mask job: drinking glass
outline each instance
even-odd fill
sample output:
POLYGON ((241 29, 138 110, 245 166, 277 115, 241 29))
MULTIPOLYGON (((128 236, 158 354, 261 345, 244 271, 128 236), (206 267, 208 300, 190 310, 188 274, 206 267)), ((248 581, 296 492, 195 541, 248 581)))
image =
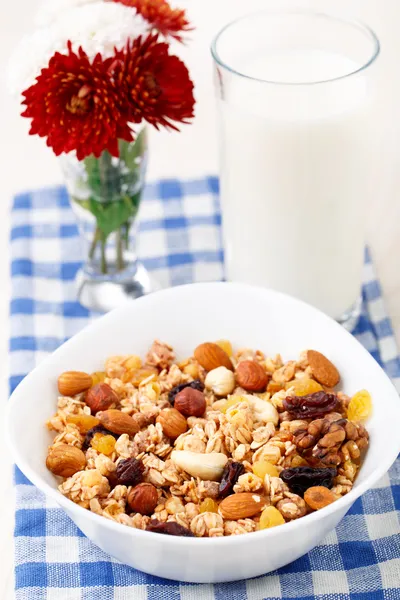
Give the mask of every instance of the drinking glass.
POLYGON ((365 239, 365 221, 372 189, 377 128, 374 118, 374 66, 380 50, 379 42, 373 31, 363 24, 312 11, 255 13, 230 23, 216 37, 212 46, 215 70, 220 147, 220 176, 226 279, 271 287, 309 302, 349 328, 354 326, 359 314, 365 239))

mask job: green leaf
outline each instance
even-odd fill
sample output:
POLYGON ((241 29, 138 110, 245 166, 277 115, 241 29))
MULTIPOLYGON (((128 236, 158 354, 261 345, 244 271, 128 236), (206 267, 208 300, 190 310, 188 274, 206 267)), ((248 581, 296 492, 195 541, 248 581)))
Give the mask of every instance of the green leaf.
POLYGON ((125 163, 128 169, 133 170, 140 169, 140 165, 137 163, 137 159, 143 157, 146 152, 148 144, 147 137, 147 129, 143 128, 138 135, 136 139, 133 143, 122 140, 119 141, 119 147, 120 157, 125 163))
POLYGON ((137 210, 136 205, 127 195, 119 201, 107 203, 100 203, 93 199, 90 200, 90 209, 92 213, 96 218, 97 224, 105 239, 114 231, 118 229, 132 217, 136 214, 137 210))

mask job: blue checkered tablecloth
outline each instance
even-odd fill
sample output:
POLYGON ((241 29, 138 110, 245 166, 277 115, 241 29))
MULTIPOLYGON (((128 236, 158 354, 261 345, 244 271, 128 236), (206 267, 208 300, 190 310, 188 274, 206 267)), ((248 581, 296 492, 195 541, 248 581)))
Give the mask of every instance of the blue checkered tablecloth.
MULTIPOLYGON (((320 546, 293 563, 271 574, 247 581, 212 585, 184 584, 147 575, 119 563, 92 544, 57 506, 40 492, 16 469, 15 575, 17 600, 259 600, 270 598, 334 600, 400 600, 400 458, 376 486, 357 501, 337 529, 328 535, 320 546)), ((75 297, 74 277, 80 265, 81 255, 77 230, 64 187, 56 187, 23 194, 16 197, 13 204, 11 233, 12 281, 10 359, 10 386, 12 390, 35 365, 95 317, 77 303, 75 297)), ((207 178, 194 181, 165 180, 148 186, 141 212, 139 253, 145 264, 164 287, 195 281, 216 280, 223 278, 217 179, 207 178)), ((354 333, 386 370, 400 390, 400 362, 390 322, 386 314, 379 284, 375 277, 370 257, 367 252, 365 262, 362 317, 354 333)))

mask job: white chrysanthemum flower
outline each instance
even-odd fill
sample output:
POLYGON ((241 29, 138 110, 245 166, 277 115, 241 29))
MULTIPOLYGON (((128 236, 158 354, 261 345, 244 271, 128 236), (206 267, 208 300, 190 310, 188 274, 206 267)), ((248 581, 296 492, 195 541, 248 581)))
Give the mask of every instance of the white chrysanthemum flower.
POLYGON ((41 27, 49 25, 60 18, 64 18, 64 14, 74 8, 91 3, 99 1, 97 0, 46 0, 40 5, 34 20, 37 26, 41 27))
POLYGON ((91 60, 98 52, 105 58, 112 56, 115 48, 120 49, 126 44, 128 39, 134 39, 149 32, 151 27, 148 22, 130 8, 118 3, 97 1, 73 8, 63 14, 62 19, 56 21, 47 27, 43 27, 21 41, 11 58, 8 70, 8 85, 12 93, 18 94, 34 83, 42 68, 46 67, 56 51, 67 54, 67 41, 72 41, 72 47, 75 52, 81 45, 91 60))

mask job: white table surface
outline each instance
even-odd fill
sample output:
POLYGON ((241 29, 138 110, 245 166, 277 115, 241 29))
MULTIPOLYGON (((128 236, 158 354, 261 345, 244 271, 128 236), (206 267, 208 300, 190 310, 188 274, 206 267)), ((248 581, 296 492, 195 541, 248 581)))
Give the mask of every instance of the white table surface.
MULTIPOLYGON (((377 32, 382 42, 382 54, 379 74, 380 82, 380 105, 377 115, 387 129, 387 142, 379 153, 382 157, 377 167, 380 191, 373 206, 369 210, 369 242, 372 248, 376 267, 383 286, 389 313, 400 341, 400 272, 397 265, 400 252, 398 229, 400 213, 400 164, 400 120, 400 105, 400 72, 397 65, 400 48, 398 25, 400 21, 400 0, 335 0, 335 10, 354 14, 370 24, 377 32)), ((208 47, 213 35, 225 23, 237 16, 255 9, 278 5, 272 0, 182 0, 177 4, 188 9, 196 30, 192 35, 192 43, 177 49, 189 66, 196 84, 197 116, 194 125, 184 128, 181 134, 154 133, 151 142, 150 180, 162 177, 196 177, 217 172, 217 162, 214 109, 212 87, 212 66, 208 47)), ((19 109, 8 96, 1 81, 0 90, 0 155, 2 200, 0 204, 0 421, 2 424, 4 407, 7 397, 7 361, 9 282, 8 213, 12 196, 17 191, 62 182, 57 161, 41 139, 27 136, 28 123, 19 116, 19 109)), ((12 540, 14 500, 11 476, 11 460, 4 442, 4 435, 0 434, 0 566, 0 600, 13 599, 13 555, 12 540)), ((31 28, 32 17, 39 0, 13 0, 2 13, 0 25, 0 74, 4 72, 8 56, 15 42, 31 28)), ((328 0, 279 0, 278 6, 315 6, 329 10, 333 4, 328 0)))

